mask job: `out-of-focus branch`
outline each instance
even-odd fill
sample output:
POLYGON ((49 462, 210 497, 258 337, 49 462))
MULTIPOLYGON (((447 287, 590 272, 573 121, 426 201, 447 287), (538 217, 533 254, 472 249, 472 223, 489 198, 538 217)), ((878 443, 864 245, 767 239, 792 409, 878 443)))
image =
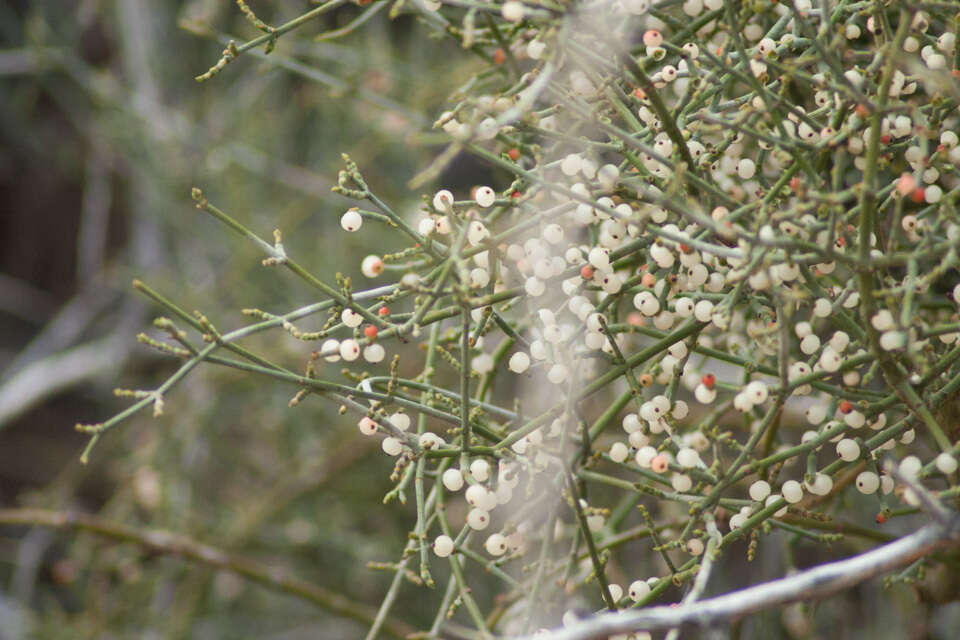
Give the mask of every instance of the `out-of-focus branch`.
POLYGON ((0 388, 0 429, 43 399, 82 382, 103 374, 121 365, 128 350, 126 337, 120 333, 69 348, 27 365, 7 380, 0 388))
POLYGON ((33 323, 44 320, 56 310, 56 301, 55 297, 27 282, 0 272, 0 313, 5 313, 26 321, 33 323))
POLYGON ((88 153, 85 163, 85 177, 82 201, 80 226, 77 233, 77 270, 76 275, 78 286, 82 286, 86 283, 96 281, 101 277, 105 261, 109 226, 110 211, 113 201, 111 187, 111 159, 102 142, 97 142, 88 153))
MULTIPOLYGON (((108 538, 136 544, 157 553, 180 556, 189 560, 215 568, 232 571, 262 585, 306 600, 332 613, 370 625, 378 612, 375 607, 353 601, 344 596, 288 574, 282 569, 261 564, 240 556, 227 553, 217 548, 171 532, 139 529, 84 513, 35 509, 0 509, 0 524, 36 526, 87 531, 108 538)), ((403 638, 414 630, 398 620, 388 619, 383 623, 383 630, 393 637, 403 638)))
MULTIPOLYGON (((91 325, 109 309, 116 306, 118 302, 117 293, 101 286, 91 286, 78 291, 75 296, 58 308, 51 306, 50 313, 46 313, 42 319, 45 324, 26 346, 20 350, 12 360, 4 364, 0 376, 0 380, 10 379, 16 373, 41 359, 56 355, 80 343, 84 335, 89 333, 91 325)), ((118 319, 116 324, 123 324, 128 321, 118 319)), ((16 295, 20 292, 13 290, 10 295, 16 295)))
POLYGON ((640 630, 653 631, 692 625, 704 626, 741 617, 765 609, 793 602, 821 599, 884 573, 894 568, 908 564, 942 547, 960 544, 960 515, 954 513, 946 525, 932 524, 898 540, 865 553, 840 561, 823 565, 792 576, 691 604, 683 604, 678 607, 662 606, 613 614, 601 614, 547 636, 552 640, 592 640, 640 630))

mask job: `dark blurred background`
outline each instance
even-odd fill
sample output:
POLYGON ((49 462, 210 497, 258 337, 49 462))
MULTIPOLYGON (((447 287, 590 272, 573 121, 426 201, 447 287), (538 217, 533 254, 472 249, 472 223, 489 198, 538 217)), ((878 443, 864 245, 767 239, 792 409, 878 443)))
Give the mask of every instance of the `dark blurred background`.
MULTIPOLYGON (((469 77, 465 54, 454 44, 430 39, 412 17, 379 15, 355 33, 320 43, 313 36, 348 24, 362 9, 346 4, 283 38, 268 59, 246 54, 203 85, 193 79, 219 60, 224 35, 241 42, 259 35, 231 1, 54 0, 0 2, 0 507, 75 510, 136 527, 175 531, 274 567, 294 568, 296 575, 370 605, 379 604, 392 574, 367 570, 367 561, 397 561, 413 521, 410 506, 376 507, 390 488, 390 465, 334 406, 314 398, 291 410, 286 406, 295 389, 207 366, 167 395, 164 415, 153 419, 146 411, 104 436, 85 467, 78 460, 87 440, 73 424, 103 421, 129 404, 111 393, 115 387, 155 389, 178 365, 138 343, 135 336, 163 312, 131 288, 138 277, 188 311, 201 310, 223 331, 249 323, 239 310, 251 306, 279 314, 315 301, 315 294, 284 270, 262 268, 257 248, 193 207, 189 189, 198 185, 210 200, 265 238, 279 227, 290 255, 330 283, 335 270, 358 277, 360 257, 389 241, 374 223, 347 237, 338 219, 350 202, 330 192, 347 151, 380 196, 403 212, 415 210, 421 196, 405 186, 437 149, 428 128, 459 79, 469 77)), ((214 570, 86 533, 0 525, 0 637, 356 637, 364 628, 291 597, 214 570)), ((314 345, 274 333, 250 345, 300 371, 314 345)), ((316 6, 306 2, 250 3, 266 23, 281 24, 316 6)), ((406 589, 400 602, 410 621, 428 625, 437 604, 423 604, 406 589)), ((467 164, 446 179, 476 182, 467 164)))

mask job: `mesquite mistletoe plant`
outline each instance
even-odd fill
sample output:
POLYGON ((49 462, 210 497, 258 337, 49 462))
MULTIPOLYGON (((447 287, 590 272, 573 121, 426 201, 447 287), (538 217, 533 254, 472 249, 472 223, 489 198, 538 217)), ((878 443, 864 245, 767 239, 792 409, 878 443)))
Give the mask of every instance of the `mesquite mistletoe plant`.
MULTIPOLYGON (((379 439, 398 500, 412 492, 417 521, 405 546, 398 541, 395 577, 369 633, 376 637, 411 569, 436 600, 436 618, 424 637, 516 636, 567 625, 566 637, 644 636, 691 621, 718 559, 745 538, 751 560, 774 530, 826 543, 851 533, 877 544, 888 538, 879 523, 922 511, 944 526, 907 551, 877 549, 881 569, 915 561, 956 533, 949 526, 958 496, 960 345, 958 254, 960 47, 955 45, 960 9, 954 2, 622 0, 575 3, 397 0, 391 12, 414 12, 422 22, 476 54, 485 66, 453 92, 448 112, 433 115, 449 146, 413 182, 432 183, 456 154, 471 153, 510 176, 509 182, 427 194, 411 218, 379 198, 347 155, 335 191, 356 202, 337 214, 345 234, 382 224, 394 233, 390 245, 358 262, 365 281, 315 276, 285 252, 279 230, 271 244, 194 189, 196 206, 263 248, 266 266, 291 269, 318 298, 314 304, 281 313, 245 309, 253 323, 222 333, 205 317, 189 314, 142 282, 135 285, 172 314, 155 323, 168 339, 141 338, 184 364, 165 383, 107 422, 79 427, 96 439, 124 418, 149 406, 160 412, 166 394, 201 362, 236 368, 296 386, 291 407, 317 396, 334 402, 365 437, 379 439), (242 347, 243 337, 278 329, 316 346, 302 369, 295 370, 242 347), (682 599, 683 619, 597 615, 682 599), (870 500, 870 521, 836 523, 836 507, 852 500, 870 500), (481 574, 499 580, 500 599, 482 601, 469 586, 481 574)), ((270 27, 238 0, 247 18, 265 34, 240 46, 230 41, 220 61, 197 80, 212 82, 242 53, 276 40, 343 2, 333 0, 280 27, 270 27)), ((760 607, 722 610, 721 619, 791 600, 759 593, 760 607)), ((829 593, 827 583, 793 594, 794 601, 829 593)), ((350 28, 357 28, 389 3, 372 3, 350 28)))

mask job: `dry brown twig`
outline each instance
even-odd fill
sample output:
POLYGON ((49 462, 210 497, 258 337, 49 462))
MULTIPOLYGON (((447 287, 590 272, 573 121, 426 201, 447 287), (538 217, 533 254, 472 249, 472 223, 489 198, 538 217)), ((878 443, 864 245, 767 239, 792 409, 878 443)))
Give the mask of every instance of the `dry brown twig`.
MULTIPOLYGON (((156 553, 178 556, 197 563, 233 572, 269 588, 292 595, 310 602, 330 612, 369 625, 377 615, 377 608, 351 600, 344 596, 291 575, 285 569, 265 565, 175 533, 157 530, 143 530, 85 513, 25 508, 21 509, 0 509, 0 524, 34 526, 85 531, 123 542, 130 542, 156 553)), ((396 619, 387 619, 383 625, 384 631, 392 637, 403 638, 414 630, 396 619)))

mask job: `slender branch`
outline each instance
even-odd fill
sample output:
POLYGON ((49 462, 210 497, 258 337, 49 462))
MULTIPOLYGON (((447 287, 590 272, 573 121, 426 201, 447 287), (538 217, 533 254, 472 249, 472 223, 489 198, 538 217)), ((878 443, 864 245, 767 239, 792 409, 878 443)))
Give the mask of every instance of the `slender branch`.
POLYGON ((596 640, 620 633, 628 633, 640 630, 655 631, 690 625, 706 627, 769 608, 803 600, 822 599, 900 566, 904 566, 941 548, 960 544, 960 516, 954 514, 948 527, 932 524, 896 541, 852 558, 819 566, 795 575, 695 603, 628 611, 615 614, 601 614, 549 635, 550 640, 596 640))
POLYGON ((231 40, 219 61, 206 72, 195 77, 196 82, 204 82, 220 72, 228 63, 237 58, 241 54, 262 44, 272 49, 272 45, 276 42, 278 37, 298 27, 322 14, 345 4, 348 0, 330 0, 330 1, 276 28, 269 28, 269 32, 238 46, 231 40))
MULTIPOLYGON (((705 517, 709 539, 703 555, 703 562, 698 571, 692 588, 684 598, 682 604, 686 606, 692 606, 702 596, 712 572, 718 551, 718 546, 721 540, 721 536, 713 517, 705 517)), ((679 629, 674 628, 667 635, 665 640, 676 640, 679 635, 679 629)))
MULTIPOLYGON (((263 564, 200 542, 179 534, 157 530, 143 530, 85 513, 34 509, 0 509, 0 524, 9 525, 41 526, 59 529, 87 531, 114 540, 133 543, 156 553, 179 556, 202 565, 234 572, 266 587, 300 598, 334 614, 369 624, 375 620, 377 608, 351 600, 338 592, 332 591, 288 574, 285 570, 263 564)), ((393 619, 387 619, 382 626, 394 638, 402 638, 414 631, 404 623, 393 619)))

